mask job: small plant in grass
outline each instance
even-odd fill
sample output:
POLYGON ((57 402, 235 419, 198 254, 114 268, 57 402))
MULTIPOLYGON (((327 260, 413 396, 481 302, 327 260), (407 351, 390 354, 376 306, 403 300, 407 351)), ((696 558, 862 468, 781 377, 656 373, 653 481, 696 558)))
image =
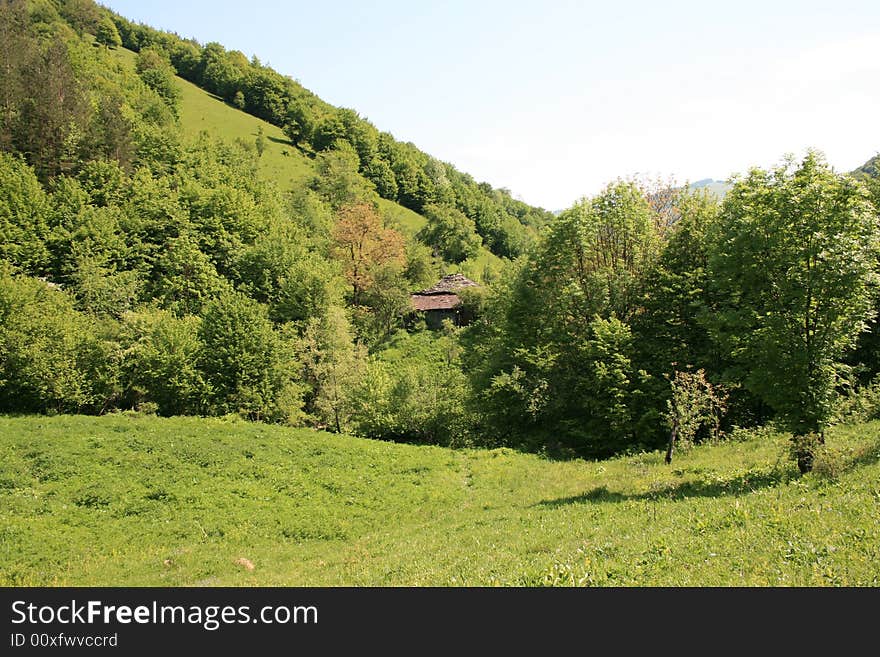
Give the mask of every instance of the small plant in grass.
POLYGON ((664 417, 670 429, 670 435, 665 462, 670 465, 676 442, 682 448, 687 448, 692 444, 698 430, 703 426, 708 428, 713 439, 717 439, 721 436, 720 423, 726 408, 727 394, 717 386, 713 386, 705 377, 705 371, 701 369, 694 372, 677 371, 671 382, 672 396, 667 402, 667 410, 664 417))

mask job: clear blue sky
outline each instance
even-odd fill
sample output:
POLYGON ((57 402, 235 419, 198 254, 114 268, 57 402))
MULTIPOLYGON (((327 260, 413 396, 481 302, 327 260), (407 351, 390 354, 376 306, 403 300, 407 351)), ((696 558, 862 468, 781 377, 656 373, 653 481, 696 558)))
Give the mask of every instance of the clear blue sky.
POLYGON ((353 108, 377 126, 476 177, 548 209, 562 209, 620 176, 674 177, 680 182, 708 177, 722 179, 753 166, 773 166, 787 153, 801 154, 808 148, 819 148, 837 170, 851 170, 880 150, 880 0, 689 2, 632 2, 451 0, 430 2, 410 0, 275 2, 262 1, 106 0, 101 3, 136 21, 253 55, 335 105, 353 108))

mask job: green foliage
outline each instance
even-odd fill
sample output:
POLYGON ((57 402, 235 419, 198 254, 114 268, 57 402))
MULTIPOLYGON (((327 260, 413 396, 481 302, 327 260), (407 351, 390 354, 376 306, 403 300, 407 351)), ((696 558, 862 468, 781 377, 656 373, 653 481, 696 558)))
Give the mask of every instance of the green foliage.
POLYGON ((114 22, 108 16, 104 15, 100 19, 96 28, 95 37, 96 41, 101 44, 111 48, 121 47, 122 43, 121 38, 114 22))
POLYGON ((391 263, 373 268, 371 275, 371 284, 360 298, 361 305, 352 308, 352 317, 358 337, 371 349, 380 344, 403 324, 403 319, 412 309, 408 282, 401 270, 399 263, 391 263))
POLYGON ((36 279, 11 277, 7 271, 0 274, 0 408, 6 411, 55 412, 98 412, 107 408, 118 394, 118 349, 108 338, 106 329, 92 318, 76 312, 70 298, 56 287, 36 279))
POLYGON ((266 147, 266 140, 263 132, 262 127, 259 127, 257 136, 255 140, 255 146, 258 157, 262 157, 265 151, 266 147))
POLYGON ((106 256, 87 253, 82 253, 75 258, 75 267, 69 277, 71 291, 76 299, 78 308, 95 315, 120 316, 134 307, 140 295, 141 280, 136 272, 130 270, 118 272, 113 264, 109 262, 106 256))
POLYGON ((673 451, 676 446, 686 449, 691 447, 699 430, 705 426, 711 433, 711 438, 718 440, 721 434, 720 425, 726 409, 726 392, 712 385, 706 378, 704 370, 700 369, 695 372, 677 371, 671 381, 671 397, 667 401, 667 409, 663 416, 670 430, 670 437, 665 462, 671 464, 673 451))
POLYGON ((352 396, 363 373, 365 355, 360 347, 354 344, 350 325, 342 308, 331 306, 323 316, 314 317, 309 321, 301 338, 297 341, 296 350, 302 370, 302 380, 306 386, 305 409, 317 427, 334 429, 338 434, 348 429, 353 410, 352 396))
POLYGON ((336 142, 334 148, 320 153, 315 160, 315 176, 311 183, 311 188, 334 210, 344 206, 374 200, 375 194, 373 184, 358 174, 359 162, 356 151, 345 142, 336 142))
POLYGON ((204 311, 198 334, 202 347, 197 359, 198 368, 209 385, 208 407, 215 414, 237 413, 253 419, 287 420, 295 409, 279 406, 279 401, 291 399, 294 382, 290 377, 287 347, 268 319, 265 307, 237 292, 225 294, 210 302, 204 311))
POLYGON ((671 376, 676 369, 691 367, 718 369, 717 360, 708 330, 700 320, 712 303, 708 267, 708 233, 717 219, 719 205, 708 193, 684 191, 671 198, 672 209, 678 217, 663 244, 661 252, 650 271, 645 275, 644 290, 640 303, 642 309, 633 319, 633 329, 636 334, 640 360, 648 365, 647 369, 659 377, 671 376))
POLYGON ((460 446, 470 444, 473 421, 466 409, 469 391, 466 378, 458 365, 458 343, 453 329, 440 333, 426 331, 412 335, 401 332, 387 347, 372 358, 354 395, 353 432, 366 437, 408 442, 460 446))
POLYGON ((419 239, 428 245, 434 248, 436 253, 445 260, 452 263, 459 263, 465 260, 476 256, 482 243, 480 236, 476 234, 476 227, 473 221, 454 208, 446 206, 428 205, 423 209, 423 213, 429 222, 418 235, 419 239))
POLYGON ((229 282, 219 275, 209 256, 200 249, 197 240, 188 232, 176 238, 169 239, 156 259, 151 275, 151 296, 164 307, 179 315, 200 314, 209 301, 230 290, 229 282))
POLYGON ((91 109, 83 82, 78 77, 71 63, 71 46, 60 37, 56 37, 44 50, 36 50, 32 42, 11 61, 19 67, 20 96, 10 99, 15 108, 12 124, 12 140, 18 151, 25 154, 41 179, 46 180, 62 172, 73 170, 88 147, 84 142, 88 129, 91 109))
POLYGON ((310 242, 297 225, 283 220, 271 224, 265 233, 240 252, 235 266, 236 278, 254 299, 269 305, 270 318, 278 322, 302 322, 314 317, 323 316, 330 306, 342 304, 344 280, 336 263, 327 260, 309 248, 310 242))
POLYGON ((878 220, 858 183, 833 173, 817 154, 811 153, 798 165, 790 161, 771 172, 755 169, 744 179, 737 182, 727 197, 713 240, 709 264, 719 298, 713 333, 737 367, 729 375, 771 405, 783 425, 800 436, 820 432, 826 425, 832 412, 838 364, 872 316, 878 250, 878 220))
POLYGON ((533 448, 545 444, 590 456, 610 454, 652 437, 640 435, 643 422, 649 422, 642 400, 651 377, 636 363, 632 332, 626 320, 636 313, 645 273, 653 265, 659 246, 658 230, 650 207, 639 189, 631 183, 616 183, 592 200, 585 199, 561 215, 533 256, 512 272, 510 287, 491 299, 487 320, 491 326, 474 330, 472 339, 486 342, 470 367, 472 380, 496 433, 512 433, 533 448))
POLYGON ((860 423, 880 419, 880 377, 876 377, 874 380, 864 385, 858 385, 851 387, 837 399, 833 419, 835 423, 860 423))
POLYGON ((136 71, 146 85, 155 91, 163 100, 176 117, 179 113, 180 91, 176 85, 174 77, 175 73, 174 69, 168 60, 158 49, 148 48, 139 52, 136 64, 136 71))
POLYGON ((44 273, 48 260, 48 253, 44 241, 48 232, 47 219, 49 204, 47 197, 32 169, 21 160, 6 153, 0 153, 0 259, 7 261, 25 273, 34 274, 44 273))
POLYGON ((129 387, 128 394, 133 405, 138 408, 150 403, 156 404, 158 413, 163 416, 200 414, 206 412, 209 389, 203 374, 195 365, 203 348, 199 335, 200 318, 191 316, 178 318, 166 311, 142 311, 124 316, 124 334, 128 347, 125 358, 126 379, 129 387))

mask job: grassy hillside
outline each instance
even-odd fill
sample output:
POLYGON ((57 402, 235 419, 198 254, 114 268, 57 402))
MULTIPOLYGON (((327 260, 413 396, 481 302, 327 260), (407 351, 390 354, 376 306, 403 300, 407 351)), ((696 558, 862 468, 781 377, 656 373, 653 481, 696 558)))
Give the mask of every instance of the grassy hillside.
POLYGON ((290 190, 294 184, 314 175, 312 161, 290 143, 281 129, 229 106, 191 83, 177 77, 177 82, 182 93, 180 119, 185 135, 195 136, 202 130, 231 142, 238 139, 253 145, 262 127, 265 141, 265 149, 260 159, 260 171, 265 178, 273 181, 283 190, 290 190))
POLYGON ((492 584, 699 585, 880 585, 880 423, 834 430, 828 438, 833 449, 809 476, 799 478, 785 455, 785 436, 769 435, 693 449, 666 467, 660 453, 640 454, 603 462, 551 462, 508 450, 476 451, 408 446, 243 422, 187 418, 167 419, 118 415, 102 417, 0 417, 0 585, 487 585, 492 584), (241 557, 253 563, 253 571, 235 563, 241 557))
MULTIPOLYGON (((314 174, 313 161, 296 148, 292 146, 279 128, 232 107, 198 87, 178 77, 178 82, 182 92, 181 111, 181 121, 185 134, 193 137, 203 130, 230 141, 238 139, 253 144, 261 127, 267 144, 260 161, 261 172, 267 179, 276 183, 280 189, 287 190, 297 183, 309 178, 314 174)), ((379 199, 379 207, 382 214, 390 224, 409 236, 413 236, 426 225, 426 219, 414 211, 386 199, 379 199)), ((486 268, 496 272, 501 266, 501 259, 482 247, 478 255, 458 268, 482 282, 486 268)), ((126 51, 133 60, 134 54, 126 51)))
MULTIPOLYGON (((254 144, 261 129, 264 137, 265 150, 260 158, 260 171, 264 178, 273 182, 282 190, 286 191, 314 175, 313 161, 301 151, 291 144, 280 128, 231 106, 190 82, 178 77, 176 81, 181 92, 180 119, 182 128, 186 137, 193 138, 203 131, 228 141, 240 140, 246 143, 254 144)), ((379 199, 380 211, 389 221, 409 235, 415 235, 426 223, 425 217, 388 199, 379 199)), ((113 51, 125 62, 133 68, 136 54, 122 47, 113 51)), ((493 255, 487 251, 484 257, 493 255)))

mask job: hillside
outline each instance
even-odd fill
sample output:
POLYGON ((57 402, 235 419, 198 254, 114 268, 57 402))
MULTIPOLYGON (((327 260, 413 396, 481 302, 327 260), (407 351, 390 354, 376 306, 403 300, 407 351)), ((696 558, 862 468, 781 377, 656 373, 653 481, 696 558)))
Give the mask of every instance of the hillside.
MULTIPOLYGON (((281 129, 263 120, 228 105, 221 99, 178 76, 174 79, 181 93, 180 122, 184 134, 191 140, 203 132, 231 143, 237 140, 252 146, 261 133, 265 140, 264 150, 259 159, 259 170, 262 177, 278 186, 281 191, 290 191, 296 186, 305 183, 315 175, 314 162, 299 149, 292 145, 281 129)), ((425 224, 425 218, 413 211, 387 199, 378 199, 382 213, 409 235, 414 236, 425 224)), ((113 51, 125 65, 134 70, 136 54, 124 48, 113 51)))
POLYGON ((878 154, 868 160, 861 166, 852 172, 853 175, 859 178, 880 178, 880 154, 878 154))
POLYGON ((603 462, 554 462, 508 450, 462 450, 409 446, 243 422, 192 418, 162 419, 121 414, 106 417, 0 418, 0 585, 473 585, 508 584, 615 585, 880 585, 880 423, 836 429, 829 434, 830 449, 812 474, 802 479, 784 455, 786 436, 770 434, 691 449, 669 467, 658 452, 636 454, 603 462), (252 572, 234 562, 242 557, 255 564, 252 572))
MULTIPOLYGON (((261 130, 265 140, 265 149, 259 159, 259 169, 263 179, 275 183, 281 191, 290 191, 294 186, 308 182, 315 174, 314 161, 292 145, 281 129, 269 123, 228 105, 218 98, 178 76, 176 80, 181 92, 181 126, 188 137, 193 138, 203 131, 230 142, 237 140, 250 144, 256 140, 261 130)), ((391 200, 379 197, 378 202, 381 214, 389 224, 396 227, 412 239, 428 222, 422 215, 391 200)), ((486 281, 486 272, 498 272, 502 266, 502 260, 481 245, 477 255, 456 266, 449 266, 448 270, 461 270, 475 280, 486 281)), ((120 48, 121 57, 133 63, 134 53, 120 48)))
POLYGON ((732 186, 729 182, 722 181, 709 178, 697 181, 691 184, 690 188, 694 190, 705 189, 715 196, 719 201, 724 199, 725 196, 732 186))
POLYGON ((240 51, 230 51, 217 43, 204 44, 137 23, 104 9, 118 31, 120 44, 135 52, 159 53, 168 59, 176 74, 228 104, 267 122, 283 132, 283 142, 276 134, 271 138, 309 156, 342 151, 351 153, 358 173, 370 182, 378 196, 426 216, 435 205, 450 208, 464 215, 489 251, 500 257, 515 257, 523 252, 552 217, 551 213, 513 198, 509 190, 493 188, 420 150, 415 144, 399 142, 390 132, 380 130, 354 110, 330 105, 292 78, 260 63, 256 57, 249 60, 240 51))

